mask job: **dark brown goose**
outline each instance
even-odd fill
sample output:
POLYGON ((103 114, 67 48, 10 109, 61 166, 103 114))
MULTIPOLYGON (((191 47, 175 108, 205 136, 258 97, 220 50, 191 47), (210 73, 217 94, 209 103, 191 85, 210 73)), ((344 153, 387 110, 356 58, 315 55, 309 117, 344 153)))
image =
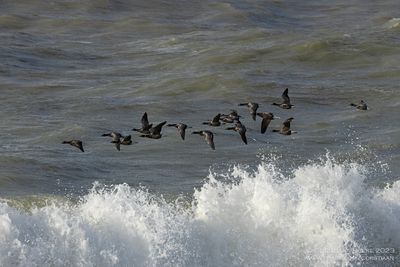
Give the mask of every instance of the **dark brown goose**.
POLYGON ((251 115, 253 120, 255 121, 256 119, 257 109, 259 108, 259 104, 258 103, 250 102, 248 103, 240 103, 239 106, 247 106, 251 115))
POLYGON ((236 122, 235 127, 229 127, 225 129, 229 130, 233 130, 239 133, 241 137, 241 138, 246 145, 247 145, 246 130, 247 130, 245 126, 239 121, 237 121, 237 124, 236 122))
POLYGON ((120 133, 116 132, 109 132, 111 133, 106 133, 101 136, 107 136, 112 138, 111 144, 112 143, 114 143, 117 150, 120 151, 121 138, 123 138, 123 137, 120 133))
POLYGON ((131 130, 146 134, 148 134, 150 129, 152 126, 152 124, 149 124, 147 113, 145 112, 142 117, 141 120, 142 127, 140 129, 134 128, 131 130))
POLYGON ((274 129, 273 132, 279 132, 281 134, 286 135, 290 135, 296 132, 292 132, 290 128, 290 124, 291 122, 294 118, 290 117, 292 118, 289 118, 283 122, 283 124, 282 128, 278 130, 279 129, 274 129))
POLYGON ((131 135, 126 135, 128 136, 123 137, 122 141, 120 143, 123 145, 130 145, 132 144, 132 140, 131 135))
POLYGON ((226 115, 227 114, 222 114, 220 117, 220 121, 224 122, 225 123, 232 123, 236 121, 238 121, 241 116, 239 116, 236 110, 231 110, 230 114, 226 115))
POLYGON ((168 122, 164 121, 155 126, 150 128, 148 134, 140 135, 140 137, 144 137, 154 139, 160 139, 162 136, 161 132, 162 128, 162 127, 168 122))
POLYGON ((288 95, 288 88, 286 88, 284 92, 282 94, 283 102, 281 103, 274 103, 271 105, 275 105, 280 107, 284 109, 291 109, 292 106, 295 106, 290 103, 290 99, 288 95))
POLYGON ((362 100, 358 103, 360 104, 357 104, 351 103, 350 106, 353 106, 360 110, 367 110, 368 108, 366 103, 362 100))
POLYGON ((171 127, 175 127, 177 128, 180 135, 183 141, 184 139, 185 141, 185 132, 188 127, 186 124, 182 123, 178 123, 174 124, 169 124, 166 126, 171 127))
POLYGON ((263 135, 266 131, 272 119, 273 121, 274 117, 273 113, 269 113, 263 112, 262 113, 258 113, 256 114, 262 118, 263 118, 261 124, 261 132, 263 135))
POLYGON ((213 139, 213 133, 211 131, 205 130, 201 130, 203 131, 195 131, 191 133, 194 134, 199 134, 199 135, 204 137, 206 141, 209 145, 211 148, 211 149, 215 150, 215 147, 213 139))
POLYGON ((75 147, 79 149, 83 152, 84 152, 83 145, 81 140, 71 140, 69 141, 63 141, 62 144, 70 144, 70 145, 75 147))
POLYGON ((216 127, 221 125, 220 118, 221 118, 221 114, 217 114, 211 121, 207 122, 203 122, 203 124, 216 127))

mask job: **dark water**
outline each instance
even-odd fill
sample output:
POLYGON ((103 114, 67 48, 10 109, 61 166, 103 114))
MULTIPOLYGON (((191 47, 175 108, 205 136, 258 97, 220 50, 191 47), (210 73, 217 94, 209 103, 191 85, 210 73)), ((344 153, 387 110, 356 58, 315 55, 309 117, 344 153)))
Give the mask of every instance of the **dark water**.
MULTIPOLYGON (((138 265, 195 266, 247 265, 239 259, 247 259, 249 265, 261 265, 267 258, 272 266, 293 265, 300 266, 344 263, 350 258, 336 249, 349 240, 358 245, 400 247, 400 236, 377 240, 375 235, 400 232, 394 222, 400 218, 398 182, 400 175, 400 92, 398 88, 400 80, 400 17, 399 1, 129 1, 0 1, 0 196, 15 203, 2 205, 3 222, 0 226, 0 243, 8 257, 0 259, 6 265, 25 265, 37 255, 52 255, 47 263, 38 256, 36 265, 124 266, 133 262, 138 265), (161 252, 153 247, 155 240, 176 246, 157 235, 143 246, 153 252, 139 251, 136 255, 124 254, 120 244, 131 243, 141 247, 136 239, 107 239, 103 247, 87 241, 88 255, 67 251, 86 238, 73 235, 65 253, 50 251, 48 245, 58 238, 51 235, 49 220, 64 209, 47 206, 46 199, 79 199, 92 208, 102 201, 110 203, 110 209, 120 208, 135 217, 135 209, 120 206, 131 200, 151 215, 151 201, 146 198, 174 199, 182 193, 197 203, 187 203, 193 210, 187 217, 176 207, 162 205, 157 208, 164 216, 161 222, 181 219, 181 225, 165 226, 166 232, 198 229, 189 220, 203 220, 202 213, 205 206, 221 214, 221 223, 241 216, 224 212, 226 208, 214 206, 211 184, 205 181, 210 171, 232 178, 229 169, 235 164, 240 164, 240 179, 249 179, 242 171, 266 170, 255 175, 262 185, 274 186, 264 180, 270 169, 261 166, 270 161, 278 177, 324 177, 346 181, 353 176, 340 168, 354 168, 356 178, 387 204, 373 202, 374 216, 369 223, 354 220, 363 227, 348 230, 324 230, 321 238, 311 238, 303 244, 322 242, 331 235, 338 237, 333 259, 296 247, 293 261, 276 251, 270 255, 253 255, 264 243, 242 228, 249 221, 232 226, 249 239, 248 250, 230 248, 235 252, 220 251, 221 258, 210 253, 201 243, 209 238, 198 232, 189 234, 185 242, 193 243, 207 251, 204 262, 202 250, 194 256, 186 246, 161 252), (202 138, 188 134, 185 141, 181 141, 175 129, 165 128, 161 140, 140 139, 131 129, 140 126, 141 115, 146 111, 151 122, 186 122, 194 130, 209 129, 200 123, 219 113, 228 113, 232 108, 239 111, 248 130, 249 145, 243 145, 237 133, 224 130, 225 126, 214 129, 216 150, 211 151, 202 138), (265 135, 259 134, 260 120, 252 121, 246 108, 238 107, 238 102, 257 101, 261 111, 272 112, 278 117, 265 135), (111 130, 132 135, 136 143, 117 151, 101 134, 111 130), (23 231, 31 240, 37 240, 37 232, 26 230, 25 223, 35 219, 49 237, 41 244, 31 245, 20 239, 23 231), (123 194, 114 198, 111 192, 87 193, 96 181, 103 185, 129 184, 131 188, 116 186, 123 194), (270 133, 289 117, 294 117, 292 127, 298 134, 286 136, 270 133), (44 207, 35 215, 18 217, 15 205, 29 206, 38 201, 44 207), (281 110, 270 103, 280 101, 281 93, 287 86, 294 106, 291 110, 281 110), (340 170, 329 171, 329 164, 324 161, 316 171, 311 163, 327 153, 340 170), (382 223, 390 230, 377 233, 378 210, 391 211, 391 217, 382 223), (70 146, 61 145, 61 141, 73 138, 82 139, 86 152, 82 153, 70 146), (369 111, 353 110, 349 102, 367 101, 369 111), (8 239, 24 244, 13 252, 6 245, 8 239), (302 253, 319 257, 319 261, 303 260, 302 253), (208 201, 193 193, 194 188, 201 188, 208 201), (151 193, 136 192, 139 185, 145 186, 151 193), (374 192, 384 188, 388 183, 393 191, 374 192), (366 236, 351 236, 347 231, 366 236), (310 172, 296 173, 303 168, 310 172), (183 250, 194 257, 185 257, 183 250)), ((334 225, 344 216, 364 217, 365 210, 355 212, 349 205, 368 206, 368 198, 333 206, 336 212, 328 223, 334 225)), ((89 217, 79 205, 60 222, 80 227, 76 220, 89 217)), ((246 184, 238 189, 253 192, 242 197, 231 195, 224 198, 234 208, 236 201, 247 201, 258 196, 246 184)), ((263 218, 276 215, 260 212, 261 202, 249 210, 257 210, 254 221, 272 231, 263 218)), ((345 189, 339 186, 346 199, 363 188, 356 186, 345 189)), ((230 234, 238 238, 230 241, 221 236, 222 244, 240 244, 240 235, 230 234)), ((336 199, 338 195, 320 192, 318 200, 336 199)), ((277 217, 289 224, 293 213, 277 217)), ((115 222, 126 223, 132 218, 122 215, 115 222)), ((302 194, 309 191, 304 180, 300 186, 302 194)), ((133 227, 128 223, 117 233, 129 231, 133 227)), ((283 243, 301 239, 296 233, 283 243)), ((293 206, 291 195, 281 203, 293 206)), ((319 213, 327 212, 325 207, 320 207, 319 213)), ((276 194, 285 197, 280 188, 276 194)), ((303 220, 297 227, 307 225, 303 220)))

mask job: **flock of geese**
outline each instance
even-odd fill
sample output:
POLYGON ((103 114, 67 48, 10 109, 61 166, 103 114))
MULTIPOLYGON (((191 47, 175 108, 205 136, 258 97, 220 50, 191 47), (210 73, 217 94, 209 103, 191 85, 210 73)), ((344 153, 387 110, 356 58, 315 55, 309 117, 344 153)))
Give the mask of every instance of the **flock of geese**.
MULTIPOLYGON (((232 130, 238 132, 243 142, 247 145, 246 128, 240 121, 241 116, 239 116, 236 110, 232 110, 229 115, 222 114, 218 114, 209 121, 203 122, 203 125, 218 127, 227 123, 236 123, 233 127, 226 128, 226 130, 232 130)), ((149 123, 147 113, 145 112, 141 120, 142 128, 134 128, 131 130, 141 133, 140 137, 155 139, 160 139, 162 136, 161 132, 163 126, 168 122, 164 121, 154 126, 149 123)), ((257 116, 262 117, 261 128, 261 134, 265 133, 270 123, 274 118, 273 113, 267 112, 257 112, 260 104, 253 102, 247 103, 240 103, 239 106, 247 106, 248 109, 253 120, 256 121, 257 116)), ((120 151, 120 145, 132 145, 132 139, 131 135, 124 136, 117 132, 111 132, 101 135, 105 137, 111 137, 112 139, 111 143, 114 143, 117 150, 120 151)), ((202 136, 211 148, 213 150, 215 150, 214 135, 210 130, 202 130, 198 131, 193 131, 192 134, 196 134, 202 136)), ((291 130, 291 123, 294 118, 290 117, 284 121, 281 128, 272 130, 272 132, 277 132, 283 135, 290 135, 297 132, 291 130)), ((286 88, 282 94, 283 101, 280 103, 275 103, 271 104, 284 109, 291 109, 294 105, 291 104, 289 95, 288 94, 288 88, 286 88)), ((173 124, 167 124, 168 127, 176 127, 183 141, 185 139, 186 129, 190 127, 183 123, 177 123, 173 124)), ((81 151, 84 152, 83 144, 81 140, 72 139, 74 140, 63 141, 63 144, 68 144, 77 148, 81 151)), ((352 103, 349 105, 361 110, 367 110, 367 104, 362 100, 357 104, 352 103)))

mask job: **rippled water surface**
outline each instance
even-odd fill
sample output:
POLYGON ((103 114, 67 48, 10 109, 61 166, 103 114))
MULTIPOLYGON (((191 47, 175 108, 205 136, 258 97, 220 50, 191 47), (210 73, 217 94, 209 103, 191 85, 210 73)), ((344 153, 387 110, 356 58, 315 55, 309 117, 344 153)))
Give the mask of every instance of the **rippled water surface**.
MULTIPOLYGON (((320 176, 347 180, 345 173, 334 175, 325 169, 298 174, 295 170, 312 168, 310 164, 326 154, 341 168, 357 165, 367 170, 355 175, 364 185, 342 190, 345 197, 368 190, 373 200, 374 210, 393 211, 385 222, 393 228, 382 236, 398 231, 394 222, 400 218, 397 181, 400 177, 400 12, 400 3, 394 0, 382 1, 163 1, 62 0, 56 1, 0 1, 0 185, 1 206, 0 233, 21 245, 13 251, 2 248, 10 257, 0 259, 0 263, 23 265, 35 255, 52 255, 49 263, 38 258, 37 264, 60 265, 66 258, 73 265, 98 266, 123 265, 133 261, 140 265, 196 265, 217 266, 242 265, 262 242, 254 236, 253 228, 242 231, 248 221, 231 226, 232 233, 243 233, 248 239, 247 248, 235 249, 221 258, 203 251, 203 243, 210 239, 202 231, 219 229, 219 225, 209 225, 200 213, 208 209, 222 213, 221 223, 237 219, 239 215, 224 214, 224 206, 215 207, 212 200, 218 201, 218 194, 212 194, 208 177, 222 177, 234 184, 248 177, 240 174, 238 180, 230 177, 231 168, 239 163, 241 172, 254 172, 267 161, 279 169, 279 179, 294 178, 302 186, 292 194, 309 194, 308 187, 300 177, 314 178, 323 186, 320 176), (115 198, 114 207, 135 215, 134 207, 125 208, 120 200, 135 203, 151 213, 151 197, 163 202, 158 208, 167 231, 181 236, 173 242, 157 235, 144 245, 148 250, 130 256, 118 248, 123 239, 108 239, 104 246, 88 242, 86 255, 73 252, 49 251, 47 247, 55 237, 50 232, 52 215, 67 212, 56 220, 74 225, 101 243, 92 224, 95 220, 81 210, 86 206, 97 207, 97 198, 112 198, 112 192, 89 192, 95 182, 124 194, 115 198), (130 129, 140 126, 140 118, 146 110, 151 122, 184 122, 191 126, 184 142, 173 128, 164 128, 161 140, 143 139, 130 129), (213 129, 200 123, 219 113, 227 113, 232 109, 238 110, 247 129, 249 144, 244 146, 237 133, 224 130, 228 125, 213 129), (260 103, 260 111, 273 112, 277 118, 264 135, 260 133, 260 118, 254 123, 246 109, 237 105, 248 100, 260 103), (102 134, 111 130, 133 135, 133 146, 122 146, 120 153, 102 134), (35 246, 22 242, 22 232, 32 239, 39 238, 25 227, 28 220, 36 220, 49 239, 35 246), (211 129, 214 133, 216 150, 212 151, 201 137, 190 135, 191 130, 211 129), (292 129, 298 133, 287 137, 272 133, 270 129, 279 128, 283 120, 293 116, 292 129), (280 95, 287 86, 294 106, 290 111, 270 105, 280 100, 280 95), (84 202, 73 207, 71 214, 61 208, 46 206, 47 198, 59 201, 84 202), (32 215, 16 216, 18 202, 31 211, 33 202, 43 208, 32 215), (84 140, 85 153, 60 143, 71 138, 84 140), (182 193, 189 202, 184 213, 178 206, 168 207, 182 193), (369 111, 358 111, 348 105, 363 99, 369 105, 369 111), (170 220, 179 220, 186 233, 176 233, 177 227, 169 225, 170 220), (171 246, 167 252, 158 250, 156 242, 166 242, 171 246), (198 255, 187 248, 187 242, 201 248, 198 255), (142 185, 150 192, 135 191, 142 185), (100 253, 103 258, 92 258, 100 253), (193 195, 195 187, 200 193, 193 195)), ((343 204, 334 205, 334 212, 327 207, 336 194, 328 192, 326 198, 320 191, 317 198, 323 204, 315 209, 330 218, 331 230, 321 231, 321 236, 337 236, 334 249, 343 249, 341 242, 359 245, 400 247, 399 236, 378 241, 371 237, 378 214, 361 222, 352 217, 364 216, 358 201, 368 205, 368 200, 355 198, 356 208, 343 204), (340 228, 344 215, 348 224, 340 228), (359 242, 364 234, 367 241, 359 242)), ((275 251, 263 258, 255 256, 248 264, 259 265, 266 260, 279 259, 270 265, 292 264, 302 266, 325 263, 329 266, 350 260, 345 251, 332 261, 315 253, 315 248, 290 247, 290 253, 299 252, 290 261, 275 251), (301 261, 303 253, 324 258, 323 261, 301 261)), ((271 230, 271 222, 278 218, 286 223, 293 214, 279 216, 264 212, 259 203, 249 208, 255 222, 280 236, 285 232, 271 230)), ((283 199, 272 210, 294 205, 299 209, 297 226, 301 226, 301 205, 308 205, 292 195, 286 196, 280 187, 275 196, 283 199)), ((230 207, 258 196, 245 185, 238 185, 244 196, 224 196, 230 207)), ((302 238, 294 232, 282 239, 288 244, 302 238)), ((68 246, 86 239, 76 232, 68 246)), ((264 186, 278 186, 264 181, 265 173, 255 175, 264 186)), ((221 237, 221 244, 238 244, 238 240, 221 237)), ((142 241, 126 239, 139 248, 142 241)), ((312 244, 316 239, 306 239, 305 244, 312 244)), ((117 215, 116 222, 128 220, 117 215)), ((123 226, 141 232, 140 228, 123 226)), ((278 201, 271 195, 268 201, 278 201)), ((150 231, 160 231, 159 225, 150 231)))

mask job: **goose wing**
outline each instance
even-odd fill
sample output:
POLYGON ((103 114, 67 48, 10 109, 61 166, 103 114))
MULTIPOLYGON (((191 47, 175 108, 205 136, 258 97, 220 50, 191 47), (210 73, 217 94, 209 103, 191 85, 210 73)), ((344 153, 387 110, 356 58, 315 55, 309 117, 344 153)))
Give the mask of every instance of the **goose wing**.
POLYGON ((213 133, 208 131, 207 132, 203 132, 206 141, 213 150, 215 150, 215 145, 213 139, 213 133))
POLYGON ((238 132, 239 132, 239 133, 241 137, 241 138, 246 145, 247 143, 246 132, 246 128, 242 127, 241 127, 238 132))
POLYGON ((221 114, 217 114, 212 120, 212 123, 218 123, 220 120, 221 114))
POLYGON ((283 93, 282 92, 283 104, 290 104, 290 99, 288 95, 288 89, 287 87, 283 93))
POLYGON ((262 122, 261 123, 261 133, 263 133, 263 135, 266 131, 271 121, 271 118, 266 117, 268 118, 263 118, 262 122))
POLYGON ((286 132, 290 130, 291 119, 287 119, 287 120, 283 122, 282 132, 286 132))
POLYGON ((187 127, 188 126, 184 124, 180 124, 179 126, 178 124, 178 130, 180 135, 183 140, 185 140, 185 131, 187 127))
POLYGON ((160 134, 163 126, 166 124, 166 121, 160 123, 154 127, 153 126, 150 130, 151 134, 156 135, 156 134, 160 134))
POLYGON ((149 127, 149 123, 148 119, 147 112, 145 112, 142 117, 141 119, 142 127, 143 129, 147 129, 150 128, 151 126, 149 127))

